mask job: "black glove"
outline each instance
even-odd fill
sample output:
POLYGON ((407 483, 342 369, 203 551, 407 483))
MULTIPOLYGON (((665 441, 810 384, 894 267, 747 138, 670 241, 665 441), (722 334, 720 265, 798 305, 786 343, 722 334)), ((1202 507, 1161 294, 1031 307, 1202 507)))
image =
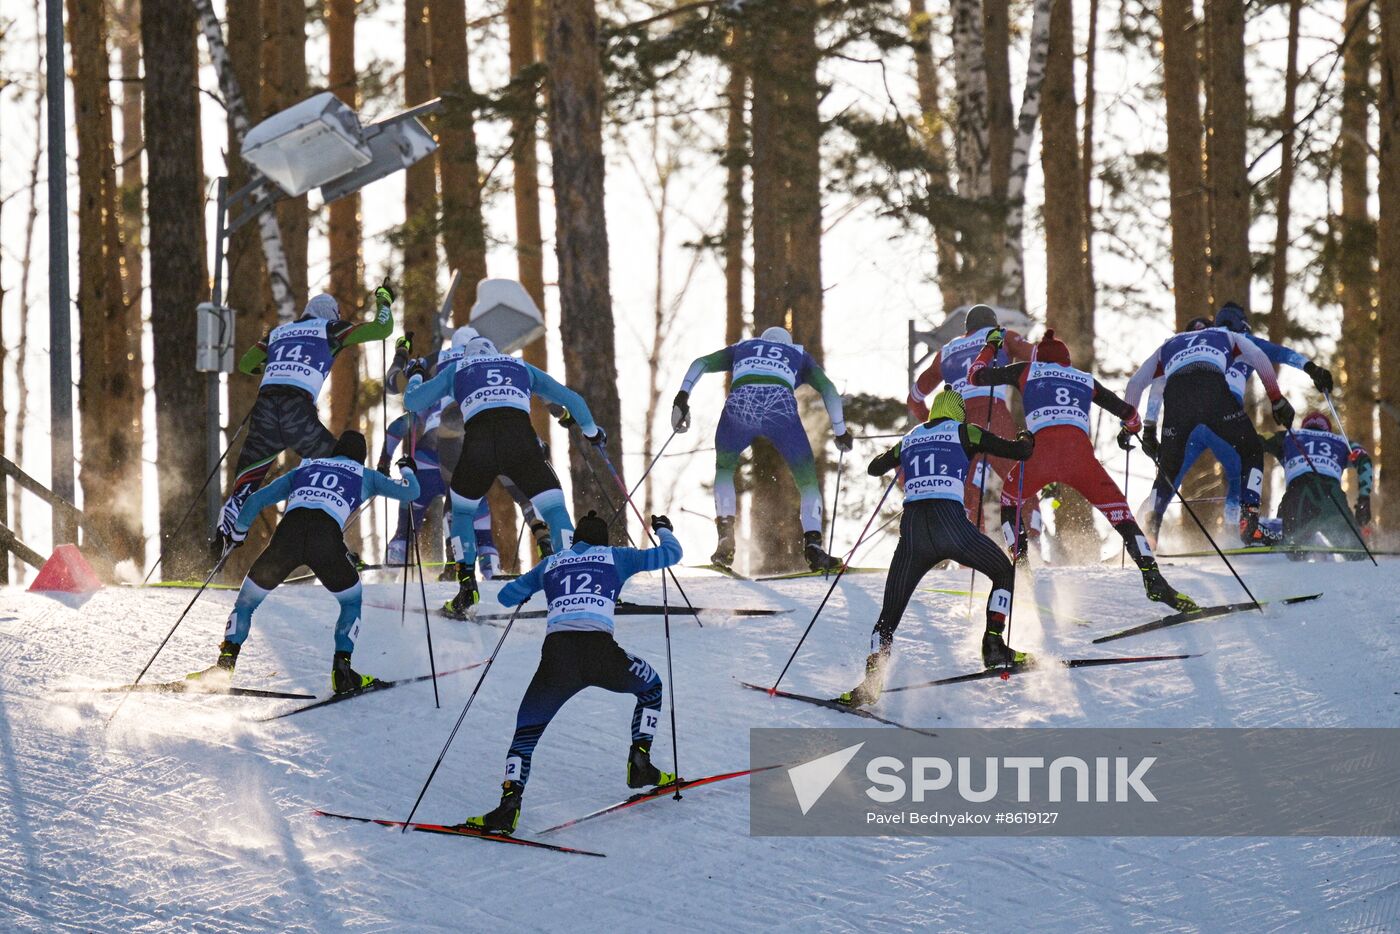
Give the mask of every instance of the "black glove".
POLYGON ((1153 460, 1157 460, 1159 449, 1159 443, 1156 423, 1148 422, 1144 424, 1141 436, 1141 443, 1143 451, 1153 460))
POLYGON ((1370 524, 1372 520, 1371 502, 1369 496, 1360 496, 1357 500, 1354 509, 1354 514, 1358 526, 1365 526, 1370 524))
POLYGON ((594 435, 585 435, 586 439, 591 443, 601 448, 605 447, 607 442, 607 436, 602 426, 595 426, 596 430, 594 435))
POLYGON ((986 344, 993 346, 999 349, 1003 346, 1005 331, 1003 328, 997 327, 990 330, 986 337, 986 344))
POLYGON ((651 526, 654 531, 659 531, 664 528, 669 531, 673 531, 673 526, 669 518, 664 515, 654 515, 651 520, 651 526))
POLYGON ((383 305, 391 305, 395 299, 395 294, 386 277, 380 285, 375 289, 375 297, 378 304, 383 305))
POLYGON ((404 370, 405 377, 410 380, 416 376, 427 380, 427 368, 422 358, 417 358, 408 363, 404 370))
MULTIPOLYGON (((229 549, 235 548, 242 544, 246 539, 248 533, 248 529, 240 530, 236 526, 228 532, 229 549)), ((1367 500, 1368 513, 1369 518, 1369 500, 1367 500)))
POLYGON ((559 425, 566 430, 578 424, 569 411, 560 406, 557 412, 553 412, 557 419, 559 425))
POLYGON ((416 462, 411 455, 405 454, 396 461, 396 465, 401 472, 405 470, 412 471, 416 471, 417 467, 416 462))
POLYGON ((1117 445, 1124 451, 1130 451, 1135 448, 1132 442, 1134 434, 1124 427, 1118 434, 1116 440, 1117 445))
POLYGON ((1290 431, 1295 415, 1294 409, 1285 397, 1281 396, 1271 404, 1273 416, 1277 424, 1290 431))
POLYGON ((673 401, 673 409, 671 415, 671 423, 675 432, 682 433, 687 431, 692 423, 688 403, 689 392, 683 390, 677 393, 673 401))
POLYGON ((1020 447, 1016 459, 1025 461, 1030 458, 1033 454, 1035 446, 1035 442, 1033 434, 1024 429, 1019 431, 1013 440, 1020 447))
POLYGON ((376 468, 377 472, 389 477, 390 469, 390 463, 387 455, 383 455, 378 461, 376 468))
POLYGON ((396 340, 395 346, 397 351, 401 351, 406 354, 412 353, 412 346, 413 331, 408 331, 396 340))
POLYGON ((834 442, 838 449, 843 452, 850 452, 853 447, 854 439, 848 430, 834 437, 834 442))
POLYGON ((1328 369, 1309 361, 1303 367, 1304 371, 1312 380, 1317 390, 1324 394, 1330 394, 1334 386, 1333 376, 1328 369))

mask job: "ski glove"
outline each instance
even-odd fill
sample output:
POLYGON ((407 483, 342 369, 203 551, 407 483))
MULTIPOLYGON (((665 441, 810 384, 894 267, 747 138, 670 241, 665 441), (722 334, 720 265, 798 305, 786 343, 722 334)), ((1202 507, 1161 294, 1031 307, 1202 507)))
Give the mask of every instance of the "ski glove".
POLYGON ((850 452, 853 447, 854 439, 848 430, 834 437, 834 442, 838 449, 843 452, 850 452))
POLYGON ((401 472, 408 471, 412 472, 417 470, 416 462, 411 455, 405 454, 396 461, 396 465, 401 472))
POLYGON ((664 528, 669 531, 673 531, 673 527, 669 518, 664 515, 653 515, 651 522, 651 528, 655 531, 659 531, 664 528))
POLYGON ((386 476, 389 476, 390 470, 390 463, 386 454, 380 458, 377 464, 376 471, 386 476))
POLYGON ((1003 328, 993 328, 988 333, 986 339, 986 343, 999 349, 1003 346, 1005 332, 1003 328))
POLYGON ((404 368, 404 375, 410 380, 417 378, 424 381, 427 377, 427 369, 422 359, 414 359, 404 368))
POLYGON ((1291 430, 1295 415, 1294 409, 1285 397, 1281 396, 1272 402, 1271 409, 1276 423, 1287 430, 1291 430))
POLYGON ((396 298, 387 278, 375 289, 375 298, 377 303, 382 306, 387 305, 391 305, 396 298))
MULTIPOLYGON (((240 545, 245 541, 248 533, 248 529, 239 529, 235 525, 228 535, 230 541, 233 547, 240 545)), ((1368 517, 1369 515, 1369 501, 1367 501, 1368 509, 1368 517)))
POLYGON ((1372 520, 1371 502, 1369 496, 1360 496, 1355 504, 1354 513, 1357 524, 1364 527, 1370 524, 1372 520))
POLYGON ((1317 390, 1326 395, 1330 395, 1334 385, 1333 377, 1330 371, 1310 361, 1304 365, 1304 371, 1312 380, 1317 390))
POLYGON ((412 352, 412 344, 413 332, 409 331, 396 340, 395 346, 397 351, 401 351, 406 355, 412 352))
POLYGON ((1159 450, 1159 442, 1157 432, 1157 427, 1155 423, 1149 422, 1145 424, 1141 437, 1141 442, 1142 448, 1147 455, 1155 461, 1157 459, 1159 450))
POLYGON ((1133 434, 1125 427, 1119 430, 1116 440, 1117 445, 1124 451, 1131 451, 1134 447, 1132 442, 1133 434))
POLYGON ((673 407, 671 415, 671 423, 675 432, 682 433, 687 431, 691 424, 691 417, 688 402, 689 393, 683 390, 677 393, 673 401, 673 407))
POLYGON ((585 435, 585 438, 591 443, 601 448, 605 447, 607 442, 607 436, 602 426, 596 426, 596 432, 592 435, 585 435))
POLYGON ((1020 450, 1016 458, 1023 461, 1028 459, 1034 454, 1035 442, 1033 434, 1023 428, 1014 438, 1014 442, 1020 446, 1020 450))
POLYGON ((557 420, 559 425, 567 431, 570 428, 577 424, 570 413, 562 406, 555 404, 550 404, 548 409, 557 420))

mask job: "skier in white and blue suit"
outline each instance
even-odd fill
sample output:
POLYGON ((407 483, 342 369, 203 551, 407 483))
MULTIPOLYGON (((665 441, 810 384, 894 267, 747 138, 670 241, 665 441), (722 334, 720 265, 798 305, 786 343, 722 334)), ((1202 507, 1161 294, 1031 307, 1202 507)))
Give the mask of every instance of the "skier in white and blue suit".
POLYGON ((508 752, 500 806, 485 815, 468 818, 461 826, 508 833, 516 827, 533 752, 545 728, 568 700, 588 686, 636 696, 627 769, 628 787, 642 788, 675 782, 675 774, 659 771, 650 761, 650 749, 659 723, 663 693, 662 679, 647 662, 623 650, 613 638, 615 608, 622 586, 632 575, 676 565, 682 558, 682 549, 666 516, 653 516, 651 524, 661 543, 656 549, 608 547, 608 526, 593 511, 579 520, 571 548, 549 557, 500 591, 498 599, 504 606, 520 605, 541 589, 547 597, 547 633, 542 647, 540 664, 521 701, 514 736, 508 752))
POLYGON ((562 551, 572 540, 573 527, 559 480, 549 463, 529 418, 532 394, 566 408, 591 443, 602 446, 607 436, 595 422, 584 398, 534 366, 499 352, 490 340, 478 337, 467 343, 462 358, 450 362, 428 381, 416 374, 410 378, 403 402, 414 413, 429 409, 450 395, 461 409, 463 424, 462 449, 450 483, 453 559, 457 564, 459 592, 443 609, 451 617, 466 618, 480 599, 473 568, 476 556, 474 520, 497 476, 507 476, 532 502, 538 514, 549 526, 554 552, 562 551))
POLYGON ((329 457, 306 459, 296 468, 250 496, 241 508, 230 534, 235 546, 243 542, 253 521, 264 508, 286 499, 287 507, 270 542, 252 566, 241 587, 226 628, 217 663, 213 667, 191 675, 190 679, 231 679, 241 646, 248 636, 254 611, 298 566, 307 565, 339 603, 332 671, 332 686, 336 694, 360 690, 374 683, 374 678, 354 672, 350 663, 361 616, 362 590, 359 574, 344 540, 344 527, 362 503, 378 494, 399 501, 412 501, 421 492, 412 460, 406 457, 397 462, 403 479, 397 482, 378 472, 366 469, 367 441, 357 430, 342 433, 329 457))

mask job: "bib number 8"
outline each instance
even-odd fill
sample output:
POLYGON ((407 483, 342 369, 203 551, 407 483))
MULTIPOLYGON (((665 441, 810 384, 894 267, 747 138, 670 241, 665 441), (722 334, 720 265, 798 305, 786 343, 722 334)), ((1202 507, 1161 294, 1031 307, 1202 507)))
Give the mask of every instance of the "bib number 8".
POLYGON ((1069 406, 1072 402, 1072 397, 1070 389, 1064 386, 1059 386, 1054 389, 1055 404, 1059 406, 1069 406))

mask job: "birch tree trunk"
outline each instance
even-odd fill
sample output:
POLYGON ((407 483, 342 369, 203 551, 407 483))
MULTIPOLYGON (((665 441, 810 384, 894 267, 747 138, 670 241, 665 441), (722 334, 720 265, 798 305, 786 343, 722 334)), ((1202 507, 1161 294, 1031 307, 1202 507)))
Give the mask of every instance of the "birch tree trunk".
POLYGON ((1210 252, 1212 305, 1216 307, 1230 300, 1250 309, 1251 263, 1249 236, 1251 215, 1246 143, 1249 105, 1244 66, 1244 0, 1204 0, 1206 12, 1206 38, 1209 67, 1207 154, 1207 187, 1211 209, 1210 252))
POLYGON ((1379 4, 1380 30, 1380 68, 1378 102, 1380 129, 1379 174, 1377 184, 1379 195, 1378 245, 1380 274, 1378 281, 1378 335, 1380 350, 1380 403, 1387 416, 1381 418, 1379 487, 1383 526, 1392 537, 1400 526, 1400 459, 1400 423, 1394 415, 1400 408, 1400 5, 1392 2, 1379 4))
MULTIPOLYGON (((1005 244, 1000 281, 1000 303, 1013 308, 1025 309, 1023 234, 1024 230, 1025 188, 1028 174, 1030 152, 1040 111, 1042 93, 1051 41, 1052 0, 1035 0, 1026 79, 1015 141, 1011 153, 1010 173, 1006 195, 1005 244)), ((1073 51, 1071 47, 1069 64, 1068 91, 1071 117, 1074 111, 1073 84, 1073 51)), ((1076 147, 1072 124, 1070 128, 1071 144, 1076 147)), ((1057 186, 1047 183, 1047 198, 1049 189, 1057 186)), ((1072 21, 1070 27, 1070 41, 1072 45, 1072 21)))
POLYGON ((1370 210, 1369 103, 1372 95, 1371 74, 1374 45, 1369 0, 1348 0, 1344 24, 1343 81, 1338 163, 1341 185, 1340 249, 1338 274, 1341 288, 1342 326, 1338 349, 1340 361, 1342 416, 1349 438, 1373 451, 1376 440, 1375 416, 1376 372, 1375 279, 1373 269, 1377 246, 1370 210))
POLYGON ((1171 234, 1176 331, 1183 331, 1190 318, 1209 312, 1202 160, 1202 128, 1200 105, 1200 82, 1193 0, 1161 0, 1163 78, 1166 106, 1171 234))
POLYGON ((957 176, 957 193, 964 202, 964 221, 961 225, 959 251, 962 273, 960 304, 991 299, 997 293, 993 279, 997 271, 991 264, 989 250, 992 229, 988 86, 981 0, 952 0, 954 67, 957 118, 955 131, 957 176))

